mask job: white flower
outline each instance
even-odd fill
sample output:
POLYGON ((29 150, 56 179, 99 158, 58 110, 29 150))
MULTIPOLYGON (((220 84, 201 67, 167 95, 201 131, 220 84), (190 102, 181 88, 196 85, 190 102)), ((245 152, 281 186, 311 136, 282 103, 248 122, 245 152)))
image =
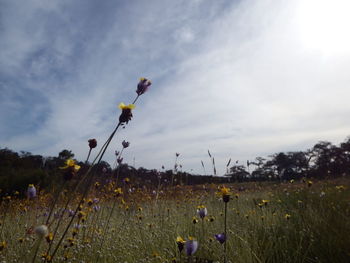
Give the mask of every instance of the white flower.
POLYGON ((35 228, 34 230, 37 235, 42 238, 43 237, 47 236, 48 234, 48 227, 45 225, 41 225, 36 227, 35 228))

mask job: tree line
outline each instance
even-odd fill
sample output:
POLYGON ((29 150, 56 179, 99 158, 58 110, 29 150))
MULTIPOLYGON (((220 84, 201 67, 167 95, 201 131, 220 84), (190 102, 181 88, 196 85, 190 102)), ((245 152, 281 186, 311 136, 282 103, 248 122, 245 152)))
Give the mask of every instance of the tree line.
MULTIPOLYGON (((252 161, 248 160, 245 165, 235 164, 227 168, 227 173, 223 176, 201 175, 195 175, 175 169, 166 170, 162 169, 161 171, 154 169, 136 168, 125 163, 121 163, 115 167, 111 167, 109 163, 102 161, 94 167, 96 178, 101 184, 106 183, 110 180, 118 178, 122 183, 127 178, 131 181, 134 187, 142 187, 157 188, 158 186, 185 185, 191 185, 207 183, 221 183, 251 181, 259 181, 288 180, 304 178, 316 178, 320 179, 332 177, 337 177, 349 175, 350 171, 350 136, 338 146, 326 141, 320 141, 311 148, 305 151, 285 152, 276 153, 266 158, 258 157, 252 161)), ((70 158, 74 158, 72 151, 65 149, 59 152, 58 156, 52 157, 44 157, 40 155, 34 155, 29 152, 22 151, 18 153, 7 148, 0 148, 0 195, 17 193, 24 194, 29 184, 34 184, 41 189, 49 189, 60 184, 63 181, 62 170, 58 168, 64 166, 65 161, 70 158)), ((76 162, 81 166, 80 175, 89 168, 89 163, 81 162, 76 162)))

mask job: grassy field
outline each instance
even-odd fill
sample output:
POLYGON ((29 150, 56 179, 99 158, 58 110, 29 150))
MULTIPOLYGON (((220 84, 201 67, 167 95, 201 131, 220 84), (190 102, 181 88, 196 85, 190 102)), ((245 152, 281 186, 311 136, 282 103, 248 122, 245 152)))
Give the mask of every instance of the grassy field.
POLYGON ((15 195, 3 198, 0 209, 1 234, 0 239, 0 262, 150 262, 350 262, 350 199, 349 180, 341 179, 315 182, 307 181, 279 183, 251 183, 226 185, 230 191, 223 193, 220 185, 182 186, 156 191, 152 189, 134 189, 131 182, 125 182, 120 189, 113 182, 108 185, 94 187, 79 209, 75 218, 71 217, 80 198, 74 193, 57 190, 57 197, 42 192, 32 199, 18 199, 15 195), (72 218, 72 223, 59 246, 60 238, 72 218), (218 235, 226 232, 226 240, 220 244, 218 235), (223 201, 223 194, 230 197, 229 203, 223 201), (47 225, 49 230, 35 228, 41 225, 47 225), (198 250, 194 249, 194 244, 198 244, 198 250), (67 205, 69 198, 73 198, 67 205))

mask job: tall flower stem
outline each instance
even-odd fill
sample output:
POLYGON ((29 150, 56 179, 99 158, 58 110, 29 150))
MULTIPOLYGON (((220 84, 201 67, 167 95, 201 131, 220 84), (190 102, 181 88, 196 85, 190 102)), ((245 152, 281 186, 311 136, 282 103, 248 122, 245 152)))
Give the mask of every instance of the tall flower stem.
POLYGON ((88 162, 92 149, 91 147, 90 147, 87 158, 85 162, 86 164, 88 162))
POLYGON ((227 261, 227 257, 226 253, 227 249, 227 202, 223 203, 225 204, 224 213, 224 232, 226 240, 224 243, 224 263, 228 262, 227 261))
MULTIPOLYGON (((53 259, 57 251, 69 229, 75 217, 79 210, 80 205, 82 204, 84 199, 87 195, 88 193, 94 177, 94 172, 88 179, 87 186, 86 186, 80 201, 77 206, 72 217, 64 231, 53 252, 51 259, 53 259)), ((99 153, 96 157, 89 169, 86 173, 85 176, 87 176, 91 171, 94 164, 99 164, 116 132, 122 123, 120 121, 110 136, 102 147, 99 153)))

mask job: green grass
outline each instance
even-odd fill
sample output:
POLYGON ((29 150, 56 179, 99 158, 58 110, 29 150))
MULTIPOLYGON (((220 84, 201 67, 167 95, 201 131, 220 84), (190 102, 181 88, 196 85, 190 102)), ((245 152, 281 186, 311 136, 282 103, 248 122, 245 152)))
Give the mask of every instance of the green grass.
MULTIPOLYGON (((83 209, 88 215, 74 239, 72 247, 67 240, 73 234, 71 230, 60 247, 54 262, 180 262, 180 256, 175 240, 178 235, 186 239, 192 235, 199 243, 199 249, 190 259, 182 251, 181 262, 223 262, 223 247, 213 236, 224 231, 224 204, 213 189, 191 191, 189 188, 176 188, 172 193, 166 192, 158 201, 149 193, 134 193, 124 196, 127 204, 121 204, 121 198, 101 198, 100 204, 101 210, 96 212, 86 204, 83 209), (202 204, 208 208, 208 216, 202 221, 196 214, 196 207, 202 204), (117 202, 108 227, 106 224, 113 202, 117 202), (200 221, 194 225, 192 219, 195 215, 200 221), (212 223, 205 219, 212 216, 216 219, 212 223), (142 212, 137 208, 142 206, 142 212)), ((319 182, 309 188, 302 184, 269 185, 240 193, 237 199, 233 194, 228 206, 228 215, 227 262, 349 262, 350 256, 350 204, 350 192, 347 187, 343 190, 336 189, 333 183, 319 182), (270 200, 266 205, 257 205, 264 200, 270 200), (287 214, 291 215, 289 219, 285 219, 287 214)), ((19 200, 14 200, 7 204, 3 202, 1 206, 1 232, 0 241, 6 241, 7 245, 0 253, 0 262, 31 262, 38 237, 33 234, 25 234, 28 227, 42 224, 45 220, 43 213, 44 200, 31 202, 26 213, 21 207, 26 202, 19 200), (24 242, 19 242, 22 237, 24 242)), ((40 255, 45 253, 48 245, 44 238, 36 262, 43 262, 40 255)), ((65 213, 62 223, 66 225, 69 218, 65 213)), ((49 227, 51 232, 58 219, 49 227)), ((55 237, 53 246, 59 241, 55 237)), ((64 230, 61 226, 60 233, 64 230)))

